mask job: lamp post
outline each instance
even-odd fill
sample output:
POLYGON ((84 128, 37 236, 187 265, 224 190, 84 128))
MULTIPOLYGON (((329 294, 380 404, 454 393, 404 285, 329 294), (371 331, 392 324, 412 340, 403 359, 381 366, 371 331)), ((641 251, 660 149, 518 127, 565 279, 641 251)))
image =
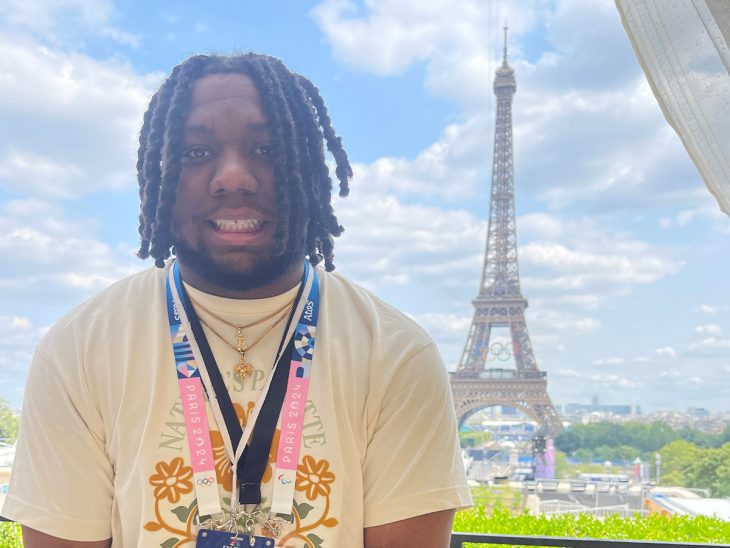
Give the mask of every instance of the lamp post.
POLYGON ((661 470, 661 455, 657 452, 655 456, 656 472, 656 484, 658 485, 660 484, 661 470))

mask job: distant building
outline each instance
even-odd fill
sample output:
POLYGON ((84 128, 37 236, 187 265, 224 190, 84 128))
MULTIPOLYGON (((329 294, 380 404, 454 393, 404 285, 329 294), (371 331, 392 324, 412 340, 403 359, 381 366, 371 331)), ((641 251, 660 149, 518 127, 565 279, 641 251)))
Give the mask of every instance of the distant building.
POLYGON ((654 422, 663 422, 675 429, 678 429, 686 427, 695 429, 712 434, 721 434, 730 424, 730 413, 709 413, 704 417, 704 408, 694 408, 697 409, 702 409, 700 417, 694 414, 675 411, 659 411, 644 415, 640 418, 641 422, 649 423, 654 422))
POLYGON ((636 416, 641 415, 641 409, 639 405, 607 405, 596 403, 598 397, 594 397, 594 403, 588 404, 569 403, 563 406, 563 414, 567 416, 581 416, 586 414, 597 413, 606 415, 623 416, 636 416))
POLYGON ((700 418, 706 418, 710 416, 710 412, 707 409, 699 407, 687 407, 687 414, 693 417, 700 418))

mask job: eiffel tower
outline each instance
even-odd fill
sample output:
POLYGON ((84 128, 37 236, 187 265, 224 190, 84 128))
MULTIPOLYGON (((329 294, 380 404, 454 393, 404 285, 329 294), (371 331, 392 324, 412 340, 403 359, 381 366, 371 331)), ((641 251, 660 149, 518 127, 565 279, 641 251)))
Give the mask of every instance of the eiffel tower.
POLYGON ((526 325, 524 312, 528 304, 521 292, 518 265, 515 212, 512 127, 512 99, 517 87, 514 72, 507 62, 507 27, 504 27, 503 63, 496 71, 494 86, 497 103, 489 219, 485 259, 479 293, 473 303, 475 310, 467 340, 457 370, 451 374, 451 384, 458 422, 460 427, 470 415, 488 406, 499 405, 517 408, 537 422, 542 433, 554 436, 564 428, 547 392, 547 374, 538 369, 526 325), (490 345, 491 329, 508 327, 511 337, 511 345, 494 342, 490 345), (487 362, 497 358, 501 360, 514 358, 516 369, 486 367, 487 362))

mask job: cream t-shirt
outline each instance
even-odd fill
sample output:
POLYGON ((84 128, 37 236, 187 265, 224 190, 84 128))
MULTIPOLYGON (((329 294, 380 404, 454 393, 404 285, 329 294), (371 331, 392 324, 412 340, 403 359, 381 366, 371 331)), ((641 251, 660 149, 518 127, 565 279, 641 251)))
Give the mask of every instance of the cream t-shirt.
MULTIPOLYGON (((76 309, 52 327, 36 349, 25 394, 16 458, 2 515, 56 537, 85 541, 113 538, 112 547, 194 546, 197 532, 197 510, 189 456, 166 315, 163 271, 152 268, 115 284, 76 309)), ((454 409, 447 375, 433 342, 413 321, 341 276, 318 269, 321 292, 320 316, 295 489, 294 523, 284 526, 276 546, 361 547, 364 528, 450 508, 461 508, 472 504, 459 451, 454 409)), ((280 308, 295 296, 296 289, 269 299, 239 301, 212 296, 188 287, 191 296, 214 315, 199 314, 221 337, 204 328, 241 423, 245 425, 269 374, 285 326, 283 321, 245 354, 256 370, 242 381, 233 373, 239 357, 235 349, 235 331, 216 317, 236 325, 247 324, 280 308)), ((230 504, 232 474, 219 426, 208 409, 217 476, 224 508, 230 504)), ((270 502, 275 455, 271 454, 262 483, 263 506, 270 502)), ((271 322, 264 322, 243 332, 249 342, 260 338, 271 322)), ((278 426, 271 452, 278 445, 278 426)))

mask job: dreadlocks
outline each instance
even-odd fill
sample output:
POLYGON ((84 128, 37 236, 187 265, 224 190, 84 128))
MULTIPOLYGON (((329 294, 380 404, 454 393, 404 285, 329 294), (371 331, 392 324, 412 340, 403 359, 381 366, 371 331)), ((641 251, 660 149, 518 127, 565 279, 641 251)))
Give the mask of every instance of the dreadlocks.
POLYGON ((287 250, 305 253, 314 266, 324 259, 326 270, 334 270, 334 237, 340 236, 344 229, 339 225, 331 204, 332 182, 325 159, 324 141, 335 160, 340 197, 349 193, 348 179, 352 177, 352 170, 340 139, 336 134, 319 91, 308 79, 287 69, 279 59, 259 54, 249 53, 232 57, 196 55, 175 67, 152 99, 144 117, 139 142, 137 168, 141 209, 139 219, 140 248, 137 256, 143 259, 152 256, 160 269, 173 250, 174 243, 170 224, 181 168, 182 131, 190 105, 193 85, 202 77, 212 74, 238 73, 251 77, 261 94, 264 110, 270 122, 276 153, 274 164, 278 218, 275 238, 278 254, 287 250), (164 173, 162 168, 163 144, 166 148, 164 173))

